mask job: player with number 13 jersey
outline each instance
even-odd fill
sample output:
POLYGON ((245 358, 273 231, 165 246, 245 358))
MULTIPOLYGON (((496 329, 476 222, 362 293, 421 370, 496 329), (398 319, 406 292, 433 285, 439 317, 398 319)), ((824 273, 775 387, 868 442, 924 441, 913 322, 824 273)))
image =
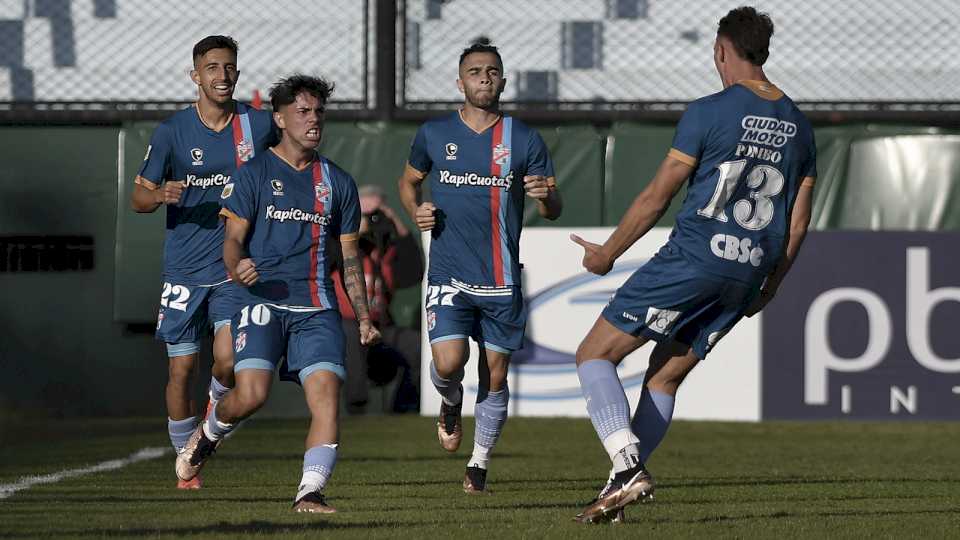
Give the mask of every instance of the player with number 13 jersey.
POLYGON ((611 236, 602 246, 573 235, 573 240, 584 248, 583 264, 591 273, 607 274, 617 258, 654 226, 685 182, 688 190, 668 243, 621 286, 577 349, 578 374, 589 415, 613 466, 607 484, 576 519, 584 523, 623 518, 623 507, 653 495, 654 481, 645 464, 666 433, 672 417, 676 393, 687 375, 743 317, 758 313, 773 296, 796 258, 810 222, 813 186, 816 175, 816 149, 811 125, 788 96, 767 79, 762 67, 769 55, 769 41, 774 29, 771 17, 748 6, 732 10, 720 20, 712 56, 724 90, 691 102, 678 124, 672 146, 649 185, 639 194, 611 236), (633 419, 616 368, 627 355, 650 340, 656 341, 633 419))
POLYGON ((677 250, 697 268, 752 285, 759 285, 778 261, 784 248, 791 211, 803 178, 811 185, 816 174, 814 135, 808 121, 789 97, 770 82, 743 80, 720 92, 691 102, 678 125, 669 156, 695 168, 687 187, 687 195, 668 245, 677 250))

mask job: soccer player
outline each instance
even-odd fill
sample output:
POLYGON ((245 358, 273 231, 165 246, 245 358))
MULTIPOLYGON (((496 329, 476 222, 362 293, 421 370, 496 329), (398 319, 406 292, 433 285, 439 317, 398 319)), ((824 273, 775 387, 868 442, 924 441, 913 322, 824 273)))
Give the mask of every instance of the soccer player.
POLYGON ((581 385, 590 418, 613 464, 612 476, 595 501, 576 518, 584 522, 622 518, 622 507, 652 495, 655 482, 643 463, 663 438, 670 423, 677 389, 689 373, 743 316, 753 316, 771 300, 797 256, 810 219, 813 187, 816 175, 814 134, 807 120, 790 99, 766 78, 763 69, 774 28, 770 17, 748 6, 732 10, 720 20, 714 48, 714 60, 725 90, 692 102, 679 122, 671 148, 650 184, 641 192, 608 240, 602 246, 571 236, 584 249, 583 266, 597 275, 607 274, 616 259, 655 224, 681 186, 689 179, 687 194, 670 239, 649 262, 633 274, 617 292, 578 348, 576 358, 581 385), (629 406, 615 368, 624 357, 651 339, 657 342, 651 354, 642 394, 631 423, 629 406))
POLYGON ((302 479, 292 507, 298 512, 332 513, 336 510, 327 504, 322 492, 335 467, 338 443, 338 397, 344 370, 344 337, 335 294, 328 267, 327 241, 338 241, 343 252, 343 273, 346 289, 358 321, 361 341, 365 346, 379 341, 379 333, 370 321, 364 276, 358 246, 360 211, 357 188, 351 176, 316 151, 321 141, 326 104, 334 85, 316 77, 294 75, 278 82, 270 91, 274 119, 282 132, 281 142, 242 167, 236 181, 224 188, 222 214, 227 219, 223 260, 238 285, 241 309, 233 316, 236 387, 212 409, 177 460, 177 475, 186 481, 194 477, 222 440, 239 422, 259 409, 268 397, 275 369, 279 366, 281 379, 301 384, 312 419, 307 437, 302 479))
MULTIPOLYGON (((200 40, 193 48, 191 78, 198 88, 198 101, 157 126, 153 134, 131 196, 132 208, 138 212, 153 212, 162 205, 167 205, 162 292, 156 332, 157 339, 165 342, 169 359, 169 372, 166 393, 169 437, 175 450, 179 453, 198 424, 195 405, 191 397, 198 365, 199 340, 208 326, 214 326, 214 364, 208 394, 211 405, 222 398, 234 384, 232 351, 229 324, 236 307, 233 302, 233 286, 225 270, 222 258, 224 228, 218 217, 220 195, 241 165, 276 142, 276 134, 269 113, 256 110, 232 99, 238 78, 236 42, 231 37, 215 35, 200 40)), ((201 479, 197 477, 190 482, 178 481, 179 489, 201 488, 201 479)))
POLYGON ((521 347, 526 321, 521 291, 519 250, 525 195, 535 200, 540 215, 550 220, 558 218, 562 209, 551 158, 538 132, 500 112, 499 99, 505 84, 502 60, 495 46, 475 43, 460 54, 458 86, 466 98, 462 110, 423 124, 415 135, 409 159, 399 183, 401 201, 420 229, 432 231, 426 301, 428 328, 433 358, 430 369, 431 380, 443 399, 437 426, 441 446, 449 452, 457 451, 462 438, 461 418, 463 369, 469 356, 468 337, 475 339, 480 349, 480 387, 475 408, 476 425, 473 454, 467 464, 463 486, 466 493, 484 492, 489 458, 506 419, 509 394, 506 376, 511 353, 521 347), (429 176, 432 202, 422 202, 421 184, 429 176))

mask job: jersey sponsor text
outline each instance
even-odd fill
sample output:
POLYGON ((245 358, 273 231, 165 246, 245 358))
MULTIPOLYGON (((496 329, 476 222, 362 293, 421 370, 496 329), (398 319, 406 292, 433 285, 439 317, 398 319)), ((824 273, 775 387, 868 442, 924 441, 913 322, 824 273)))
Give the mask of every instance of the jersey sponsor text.
POLYGON ((475 173, 468 173, 460 175, 451 173, 449 170, 439 170, 439 182, 447 184, 451 184, 459 187, 463 185, 485 187, 498 187, 509 190, 513 182, 513 171, 511 170, 507 176, 503 177, 494 175, 486 176, 475 173))
POLYGON ((202 189, 206 189, 215 186, 224 186, 230 182, 231 176, 220 173, 208 176, 198 176, 194 174, 187 174, 185 183, 187 187, 198 187, 202 189))
POLYGON ((768 145, 780 148, 784 146, 797 132, 797 127, 795 123, 768 117, 749 115, 744 117, 741 122, 741 126, 746 130, 742 136, 741 141, 768 145))
POLYGON ((310 212, 297 208, 279 210, 273 205, 266 206, 266 219, 271 219, 282 223, 285 221, 294 221, 307 222, 327 226, 331 224, 331 219, 329 215, 314 212, 310 212))

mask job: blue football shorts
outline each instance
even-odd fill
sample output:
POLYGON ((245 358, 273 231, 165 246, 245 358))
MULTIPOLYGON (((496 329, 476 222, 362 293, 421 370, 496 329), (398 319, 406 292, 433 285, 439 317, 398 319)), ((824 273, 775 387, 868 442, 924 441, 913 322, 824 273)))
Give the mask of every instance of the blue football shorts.
MULTIPOLYGON (((213 327, 215 331, 229 322, 237 307, 235 287, 231 280, 212 285, 183 285, 165 279, 162 288, 161 298, 155 336, 158 340, 166 342, 169 346, 194 344, 193 348, 198 349, 197 343, 209 327, 213 327)), ((188 354, 197 350, 188 351, 182 347, 177 350, 183 354, 188 354)))
POLYGON ((430 344, 448 340, 472 338, 487 349, 507 354, 522 348, 527 318, 523 297, 519 286, 499 287, 484 287, 474 286, 451 280, 450 284, 429 283, 425 303, 430 344))
POLYGON ((676 341, 691 346, 698 358, 704 359, 717 342, 743 317, 744 312, 759 293, 759 287, 695 270, 676 248, 666 245, 651 260, 631 275, 619 289, 601 315, 621 331, 634 336, 642 336, 659 342, 676 341))
POLYGON ((335 309, 315 310, 266 304, 253 304, 242 307, 234 316, 231 322, 231 330, 234 344, 235 362, 234 370, 253 369, 275 370, 279 367, 280 379, 302 384, 310 374, 318 370, 331 371, 344 381, 346 375, 344 365, 345 341, 339 312, 335 309))

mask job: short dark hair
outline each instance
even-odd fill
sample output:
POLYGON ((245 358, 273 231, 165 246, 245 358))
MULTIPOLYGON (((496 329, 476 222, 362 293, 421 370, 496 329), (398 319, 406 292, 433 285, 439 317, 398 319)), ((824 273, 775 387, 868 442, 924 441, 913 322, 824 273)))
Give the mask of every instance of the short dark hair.
POLYGON ((212 35, 204 38, 195 44, 192 54, 194 62, 211 50, 216 49, 228 49, 232 51, 235 56, 238 52, 238 44, 232 37, 220 35, 212 35))
POLYGON ((460 56, 458 65, 462 65, 467 56, 474 53, 490 53, 496 56, 496 57, 502 69, 503 64, 502 59, 496 46, 491 45, 488 39, 482 38, 463 50, 460 56))
POLYGON ((731 41, 737 52, 742 58, 757 66, 763 66, 769 55, 769 45, 770 39, 774 33, 774 24, 767 13, 759 12, 753 7, 743 6, 732 10, 719 21, 717 35, 726 37, 731 41))
POLYGON ((301 92, 306 92, 317 98, 325 105, 334 90, 335 84, 322 78, 296 73, 280 80, 270 90, 270 100, 274 111, 279 111, 280 107, 293 103, 301 92))

